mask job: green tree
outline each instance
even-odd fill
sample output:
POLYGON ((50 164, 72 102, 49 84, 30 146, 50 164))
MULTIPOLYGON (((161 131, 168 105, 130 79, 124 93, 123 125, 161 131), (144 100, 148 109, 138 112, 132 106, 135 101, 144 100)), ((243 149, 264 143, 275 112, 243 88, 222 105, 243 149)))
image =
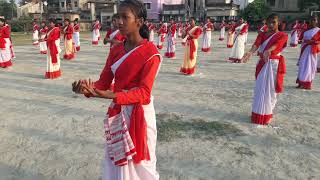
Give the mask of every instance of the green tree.
POLYGON ((240 16, 244 18, 246 20, 251 24, 255 24, 259 23, 262 19, 264 19, 269 15, 271 14, 271 8, 266 4, 265 0, 255 0, 255 1, 249 4, 244 10, 240 11, 240 16))
POLYGON ((10 2, 7 2, 7 0, 0 0, 0 15, 5 17, 7 19, 11 19, 15 17, 16 17, 17 7, 17 6, 14 0, 10 0, 10 2))

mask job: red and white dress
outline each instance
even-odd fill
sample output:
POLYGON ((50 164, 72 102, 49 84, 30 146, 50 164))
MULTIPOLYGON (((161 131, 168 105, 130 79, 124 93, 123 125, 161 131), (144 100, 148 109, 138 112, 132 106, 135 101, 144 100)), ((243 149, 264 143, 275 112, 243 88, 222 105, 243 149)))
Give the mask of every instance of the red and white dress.
POLYGON ((80 24, 78 23, 79 24, 75 24, 73 27, 73 41, 76 51, 80 51, 80 24))
POLYGON ((47 45, 48 49, 47 58, 47 69, 45 74, 45 78, 52 79, 53 79, 57 78, 61 76, 60 63, 60 59, 59 55, 61 51, 60 46, 60 29, 59 27, 55 27, 51 29, 50 29, 47 34, 47 45))
POLYGON ((256 78, 256 83, 254 91, 254 96, 252 108, 252 115, 251 119, 253 123, 258 124, 264 125, 268 124, 271 120, 273 116, 273 110, 276 104, 277 100, 277 94, 283 92, 283 83, 286 71, 285 58, 280 54, 286 46, 288 38, 287 34, 283 32, 278 32, 270 35, 268 35, 265 33, 260 33, 257 38, 255 42, 255 46, 259 47, 258 52, 260 59, 258 63, 257 63, 255 76, 256 78), (266 63, 263 58, 263 53, 267 50, 276 44, 276 49, 271 52, 272 53, 266 63))
POLYGON ((153 23, 149 23, 148 25, 149 33, 150 31, 149 36, 149 41, 152 42, 154 41, 154 37, 155 25, 153 23))
MULTIPOLYGON (((156 151, 155 153, 157 135, 156 122, 156 118, 153 103, 152 88, 161 63, 161 56, 152 42, 145 40, 139 46, 128 52, 125 51, 123 43, 114 46, 110 52, 105 66, 100 76, 100 79, 94 83, 96 89, 105 90, 110 88, 111 83, 113 79, 115 80, 114 89, 116 96, 110 105, 104 122, 105 134, 106 135, 105 156, 103 167, 103 173, 102 180, 129 180, 134 179, 159 180, 159 175, 156 169, 156 151)), ((90 93, 85 96, 90 97, 90 93)))
POLYGON ((244 54, 245 48, 245 42, 246 34, 248 31, 248 27, 246 23, 242 23, 242 24, 237 26, 235 29, 235 34, 236 36, 234 42, 235 42, 232 48, 231 53, 229 57, 229 61, 233 63, 239 63, 241 60, 244 54))
POLYGON ((40 46, 40 54, 47 54, 47 44, 45 39, 48 31, 48 27, 46 26, 40 29, 40 31, 39 48, 40 46))
POLYGON ((33 39, 33 45, 38 45, 39 43, 39 29, 40 29, 38 25, 36 24, 34 25, 33 26, 33 36, 32 41, 33 39))
POLYGON ((268 30, 268 26, 265 24, 259 28, 258 33, 262 33, 260 32, 266 33, 268 30))
POLYGON ((0 67, 2 68, 6 68, 12 66, 12 58, 11 45, 10 34, 11 36, 10 27, 8 26, 2 26, 4 27, 0 27, 0 67))
POLYGON ((184 43, 185 41, 185 49, 184 60, 182 65, 180 69, 180 72, 185 75, 191 75, 195 73, 197 59, 198 43, 198 39, 200 36, 202 32, 202 28, 197 26, 193 27, 190 26, 190 27, 186 29, 187 33, 186 37, 183 40, 184 43))
POLYGON ((67 60, 70 60, 75 58, 75 51, 76 53, 73 41, 73 29, 72 25, 69 24, 68 26, 64 27, 63 31, 64 33, 64 44, 65 52, 63 58, 67 60))
POLYGON ((316 27, 308 30, 303 33, 303 38, 301 49, 301 51, 298 64, 299 68, 297 82, 300 87, 306 89, 311 89, 312 87, 312 81, 314 80, 316 72, 317 72, 317 63, 320 50, 319 46, 320 36, 320 28, 316 27), (311 40, 316 41, 313 43, 307 43, 305 42, 309 40, 311 40), (318 43, 315 42, 318 41, 318 43))
POLYGON ((225 37, 225 33, 226 23, 221 23, 220 26, 220 33, 219 40, 222 41, 223 41, 225 37))
POLYGON ((99 23, 95 23, 92 27, 92 45, 98 45, 100 38, 100 32, 101 24, 99 23))
POLYGON ((227 48, 232 48, 234 44, 234 38, 236 25, 230 25, 229 27, 227 41, 227 48))
POLYGON ((204 52, 209 52, 211 49, 211 37, 212 35, 211 31, 212 31, 214 27, 213 28, 213 23, 209 22, 208 22, 204 25, 203 30, 204 31, 202 43, 202 49, 200 49, 204 52))
MULTIPOLYGON (((122 35, 121 34, 119 30, 120 29, 112 29, 108 30, 106 34, 105 39, 111 40, 124 41, 125 39, 126 38, 122 35)), ((110 49, 112 48, 114 44, 113 45, 111 41, 110 45, 110 49)))
POLYGON ((165 57, 170 58, 171 58, 175 57, 175 48, 176 50, 175 46, 176 42, 175 41, 175 36, 177 27, 176 24, 172 24, 168 29, 167 44, 167 52, 165 53, 165 57))
POLYGON ((162 49, 163 47, 163 43, 165 42, 165 38, 167 33, 167 27, 166 23, 163 23, 158 31, 158 40, 157 47, 158 49, 162 49))
POLYGON ((299 37, 300 25, 301 24, 297 23, 293 26, 293 28, 291 32, 290 46, 292 47, 296 47, 298 44, 299 37))

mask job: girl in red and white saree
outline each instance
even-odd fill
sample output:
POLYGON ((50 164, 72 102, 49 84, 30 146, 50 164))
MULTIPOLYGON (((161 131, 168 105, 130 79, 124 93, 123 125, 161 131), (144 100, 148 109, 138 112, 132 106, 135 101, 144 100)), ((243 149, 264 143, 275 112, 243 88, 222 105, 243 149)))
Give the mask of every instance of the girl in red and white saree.
POLYGON ((165 23, 161 24, 160 23, 160 27, 158 31, 158 36, 157 47, 158 49, 162 49, 163 47, 163 43, 165 42, 165 38, 167 33, 167 24, 165 23))
POLYGON ((99 43, 100 37, 100 33, 101 25, 98 19, 97 19, 92 26, 92 45, 98 45, 99 43))
POLYGON ((78 21, 78 19, 77 17, 74 21, 73 30, 74 30, 73 35, 73 40, 75 48, 77 52, 80 51, 80 25, 78 21))
POLYGON ((49 23, 50 28, 47 34, 47 36, 46 40, 48 49, 47 58, 47 69, 45 75, 45 77, 49 79, 53 79, 57 78, 61 76, 60 63, 60 59, 59 55, 61 51, 60 46, 60 28, 56 26, 56 23, 54 19, 52 19, 49 21, 50 25, 49 23))
POLYGON ((296 47, 298 44, 299 36, 299 32, 301 27, 299 26, 301 26, 298 20, 295 21, 297 22, 293 25, 291 33, 290 46, 292 47, 296 47))
POLYGON ((236 27, 235 30, 235 34, 234 43, 232 48, 231 53, 228 60, 233 63, 240 63, 245 51, 246 34, 248 31, 248 25, 245 23, 244 22, 243 18, 241 18, 239 19, 239 23, 236 27))
POLYGON ((63 57, 64 59, 69 60, 73 59, 75 56, 75 49, 73 41, 73 25, 70 24, 70 20, 69 19, 65 19, 64 22, 65 26, 63 30, 64 36, 64 41, 65 53, 63 57))
POLYGON ((145 7, 139 0, 126 0, 121 2, 119 9, 119 28, 122 34, 126 36, 125 42, 114 46, 110 52, 104 69, 100 76, 100 79, 94 83, 89 80, 81 80, 73 83, 73 92, 84 94, 88 97, 94 97, 112 99, 104 124, 106 139, 106 151, 104 163, 102 180, 159 180, 159 175, 156 169, 156 156, 155 152, 157 132, 156 125, 155 113, 153 105, 152 87, 159 69, 161 61, 161 56, 152 42, 148 42, 148 27, 144 24, 147 14, 145 7), (115 79, 114 92, 108 90, 113 79, 115 79))
POLYGON ((314 79, 316 74, 317 68, 317 62, 320 50, 319 43, 320 45, 320 28, 316 26, 318 25, 318 19, 315 17, 313 17, 310 22, 309 29, 303 33, 301 38, 302 42, 301 51, 298 63, 299 67, 298 76, 296 83, 298 83, 298 87, 296 88, 308 89, 310 90, 312 86, 312 82, 314 79))
POLYGON ((202 49, 200 49, 204 52, 209 52, 211 49, 211 36, 212 32, 214 29, 213 23, 211 22, 210 18, 208 18, 206 23, 203 28, 204 33, 203 36, 202 45, 202 49))
POLYGON ((105 37, 103 41, 104 44, 110 43, 110 49, 115 45, 121 43, 125 40, 125 37, 121 35, 118 25, 119 14, 114 14, 112 18, 112 29, 109 29, 107 32, 105 37))
POLYGON ((224 20, 223 19, 220 25, 220 32, 219 41, 223 41, 225 37, 225 32, 226 24, 224 20))
POLYGON ((10 48, 11 44, 10 36, 11 34, 10 27, 5 23, 5 19, 1 18, 0 19, 0 67, 2 68, 6 68, 12 66, 12 53, 10 48))
POLYGON ((49 27, 47 27, 45 22, 42 22, 41 24, 41 28, 39 32, 40 32, 39 44, 40 50, 40 54, 47 54, 47 44, 45 40, 46 34, 47 36, 48 28, 49 27))
POLYGON ((186 33, 184 38, 183 41, 186 44, 185 49, 184 59, 182 67, 180 68, 180 72, 186 75, 190 75, 195 73, 196 64, 197 60, 198 40, 198 39, 202 32, 202 28, 198 26, 195 25, 195 20, 196 19, 192 18, 190 20, 190 26, 186 29, 186 33))
POLYGON ((167 44, 167 50, 165 54, 165 57, 170 58, 176 57, 175 56, 175 51, 176 49, 175 44, 176 44, 175 40, 176 28, 177 30, 176 24, 175 24, 173 19, 170 20, 170 25, 168 29, 167 44))
POLYGON ((276 96, 283 91, 283 82, 286 71, 285 61, 284 57, 280 54, 286 46, 288 38, 287 34, 283 32, 278 31, 279 20, 277 15, 273 14, 268 17, 267 22, 268 28, 268 32, 265 33, 261 32, 258 36, 255 42, 250 51, 246 53, 242 59, 242 62, 247 62, 253 53, 258 49, 258 55, 261 57, 256 67, 256 86, 255 86, 253 103, 251 119, 253 123, 264 125, 268 124, 271 120, 273 115, 273 110, 276 104, 277 100, 276 96))

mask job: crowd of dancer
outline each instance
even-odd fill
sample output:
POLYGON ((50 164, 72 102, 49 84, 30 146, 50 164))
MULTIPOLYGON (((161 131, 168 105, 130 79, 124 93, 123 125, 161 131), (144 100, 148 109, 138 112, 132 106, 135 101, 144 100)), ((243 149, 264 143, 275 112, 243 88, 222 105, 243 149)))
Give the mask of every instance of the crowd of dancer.
MULTIPOLYGON (((162 59, 162 55, 157 51, 166 48, 164 55, 167 59, 176 57, 176 39, 180 38, 185 50, 180 72, 185 75, 195 74, 198 49, 198 39, 202 34, 201 52, 206 53, 212 51, 211 43, 213 38, 211 34, 215 27, 209 18, 203 24, 198 26, 194 18, 190 18, 189 22, 177 23, 172 19, 168 22, 153 23, 146 21, 146 10, 143 4, 137 0, 126 0, 121 2, 118 13, 112 17, 112 27, 107 32, 103 40, 104 45, 110 43, 110 51, 104 68, 98 81, 93 82, 89 79, 83 79, 76 81, 72 84, 74 92, 84 94, 87 98, 92 97, 112 99, 104 124, 106 139, 106 149, 103 180, 130 179, 160 179, 156 169, 156 162, 155 149, 157 132, 156 127, 155 113, 153 105, 152 87, 159 70, 162 59)), ((285 57, 281 53, 287 47, 288 34, 279 30, 280 21, 277 15, 271 14, 258 29, 258 35, 250 50, 245 54, 249 25, 242 17, 236 22, 227 23, 222 21, 219 26, 220 31, 218 41, 226 41, 226 47, 231 49, 230 56, 226 61, 233 63, 246 63, 256 51, 259 58, 256 68, 256 83, 252 108, 251 122, 262 125, 267 125, 271 121, 278 94, 283 92, 286 69, 285 57), (227 38, 224 37, 227 30, 227 38)), ((47 55, 47 69, 44 77, 51 79, 61 77, 60 60, 60 55, 62 51, 60 47, 61 34, 63 34, 64 50, 63 59, 72 60, 80 50, 80 26, 77 19, 71 22, 68 18, 64 20, 64 26, 58 25, 55 19, 51 19, 47 22, 41 22, 41 28, 34 21, 33 30, 33 45, 38 46, 40 53, 47 55)), ((297 88, 310 89, 316 73, 320 50, 320 30, 317 17, 313 17, 302 25, 297 22, 292 29, 290 43, 291 48, 301 44, 301 52, 297 63, 298 67, 297 88)), ((0 17, 0 67, 6 68, 13 65, 11 60, 14 56, 9 25, 0 17)), ((97 20, 92 23, 92 46, 100 45, 101 37, 101 23, 97 20)))

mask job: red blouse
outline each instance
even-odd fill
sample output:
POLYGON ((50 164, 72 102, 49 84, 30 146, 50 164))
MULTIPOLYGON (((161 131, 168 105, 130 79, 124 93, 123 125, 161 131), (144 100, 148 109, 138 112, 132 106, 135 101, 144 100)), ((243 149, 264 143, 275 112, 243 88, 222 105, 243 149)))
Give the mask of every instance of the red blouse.
POLYGON ((10 28, 7 24, 5 27, 4 25, 1 29, 0 27, 0 37, 5 38, 10 38, 11 30, 10 32, 10 28))
MULTIPOLYGON (((125 84, 121 84, 120 80, 115 79, 115 85, 114 90, 116 93, 116 97, 113 101, 117 104, 124 105, 138 103, 147 104, 150 100, 151 93, 154 81, 160 64, 160 60, 159 56, 154 56, 144 64, 142 69, 138 72, 136 74, 132 81, 125 84), (129 90, 125 92, 122 90, 129 90)), ((114 46, 110 51, 110 53, 106 61, 106 64, 100 76, 99 80, 94 83, 95 87, 100 90, 105 90, 109 89, 113 79, 115 78, 111 70, 111 66, 121 58, 126 52, 124 48, 124 43, 121 43, 114 46)), ((125 72, 121 72, 119 67, 116 73, 127 73, 125 72)), ((142 44, 150 43, 146 40, 144 40, 142 44)), ((130 66, 129 68, 134 68, 134 66, 130 66)), ((125 70, 126 66, 122 69, 125 70)))
MULTIPOLYGON (((274 44, 278 44, 277 45, 276 49, 271 52, 271 56, 274 55, 276 56, 278 54, 282 51, 284 46, 286 45, 288 38, 288 37, 285 33, 281 32, 278 32, 282 34, 274 43, 274 44)), ((260 47, 261 44, 271 36, 274 34, 271 34, 267 35, 267 33, 262 33, 264 32, 260 33, 259 33, 256 39, 254 44, 256 47, 260 47)))

